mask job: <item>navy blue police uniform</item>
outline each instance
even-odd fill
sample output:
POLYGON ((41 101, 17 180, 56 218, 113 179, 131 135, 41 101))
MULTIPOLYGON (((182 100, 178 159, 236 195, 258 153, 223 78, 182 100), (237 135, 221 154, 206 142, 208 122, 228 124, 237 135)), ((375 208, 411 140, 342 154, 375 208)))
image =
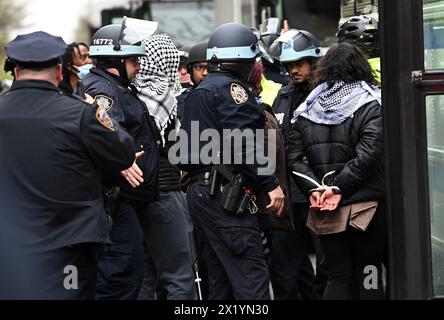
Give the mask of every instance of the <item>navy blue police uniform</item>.
POLYGON ((127 85, 123 79, 107 72, 100 68, 93 68, 84 80, 85 91, 95 99, 96 103, 104 107, 112 118, 128 131, 135 141, 137 151, 145 151, 144 155, 136 161, 142 171, 144 181, 139 187, 134 189, 121 177, 113 181, 106 181, 107 185, 118 185, 120 189, 117 209, 113 215, 113 227, 111 231, 111 237, 112 243, 99 262, 98 280, 96 298, 101 299, 137 299, 143 277, 143 267, 144 255, 142 230, 137 216, 146 206, 149 202, 158 199, 158 177, 159 157, 157 145, 155 140, 158 135, 146 106, 138 97, 136 89, 127 85), (116 254, 121 258, 116 260, 116 254))
MULTIPOLYGON (((224 210, 221 206, 221 192, 217 192, 215 196, 210 196, 210 188, 203 178, 211 169, 211 165, 203 164, 200 159, 198 164, 182 163, 181 168, 189 173, 193 178, 187 193, 187 197, 197 237, 204 244, 203 255, 208 266, 209 282, 209 299, 269 299, 268 289, 269 279, 267 266, 264 259, 257 217, 251 214, 235 215, 224 210)), ((188 94, 185 103, 186 112, 182 116, 182 127, 187 133, 190 140, 189 145, 196 143, 197 137, 191 137, 192 120, 199 123, 199 134, 206 129, 216 129, 222 137, 223 129, 259 129, 264 128, 265 115, 258 107, 254 97, 250 90, 250 86, 240 81, 232 73, 216 72, 208 75, 197 88, 188 94)), ((244 174, 249 184, 259 186, 269 192, 273 190, 279 185, 276 176, 257 176, 257 165, 253 164, 234 165, 235 169, 244 174)), ((188 155, 188 160, 195 159, 200 155, 192 153, 192 146, 188 155)), ((203 149, 203 144, 199 144, 198 152, 203 149)))
POLYGON ((194 89, 194 87, 188 87, 190 88, 186 88, 181 94, 176 97, 177 103, 177 110, 178 118, 181 119, 185 111, 185 101, 187 97, 194 89))
MULTIPOLYGON (((119 124, 113 121, 102 107, 85 103, 78 99, 63 95, 52 82, 40 80, 21 80, 20 76, 13 83, 10 90, 0 96, 0 190, 8 190, 8 200, 1 192, 0 203, 9 203, 9 210, 1 213, 15 226, 16 234, 10 240, 20 252, 16 257, 15 271, 27 267, 25 280, 17 278, 14 285, 26 280, 26 290, 10 290, 16 295, 8 298, 43 299, 94 299, 99 247, 109 241, 109 231, 102 193, 102 178, 112 176, 129 167, 134 161, 135 148, 134 141, 119 124)), ((62 39, 43 32, 37 32, 19 36, 6 46, 6 54, 19 69, 19 75, 30 69, 37 73, 46 68, 55 67, 66 50, 66 45, 62 39)), ((3 256, 2 261, 9 260, 3 256)))

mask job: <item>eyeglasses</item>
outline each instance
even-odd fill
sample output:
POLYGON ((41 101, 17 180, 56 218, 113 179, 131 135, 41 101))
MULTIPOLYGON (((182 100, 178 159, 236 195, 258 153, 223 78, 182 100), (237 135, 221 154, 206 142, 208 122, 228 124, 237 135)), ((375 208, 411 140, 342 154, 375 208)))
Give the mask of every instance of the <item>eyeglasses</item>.
POLYGON ((193 69, 197 71, 203 72, 204 70, 208 70, 208 65, 205 63, 195 63, 197 64, 193 64, 193 69))

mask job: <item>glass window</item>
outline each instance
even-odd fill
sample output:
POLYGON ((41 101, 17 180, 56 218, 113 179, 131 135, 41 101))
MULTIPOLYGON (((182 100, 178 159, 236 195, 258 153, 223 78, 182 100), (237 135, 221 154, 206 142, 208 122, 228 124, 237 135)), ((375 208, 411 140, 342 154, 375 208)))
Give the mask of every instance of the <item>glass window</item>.
POLYGON ((356 15, 357 12, 361 12, 362 14, 369 15, 375 15, 374 18, 378 20, 378 0, 341 0, 341 18, 346 19, 352 16, 356 15))
POLYGON ((340 0, 282 0, 283 17, 288 20, 290 28, 301 29, 306 30, 313 33, 321 43, 321 46, 327 47, 337 42, 335 35, 338 28, 338 22, 340 18, 340 0))
POLYGON ((425 70, 438 69, 444 69, 444 0, 423 0, 423 11, 424 33, 425 64, 425 70))
POLYGON ((170 35, 176 46, 191 46, 199 42, 208 40, 215 27, 215 22, 214 5, 212 1, 198 2, 199 1, 181 3, 177 2, 155 2, 151 3, 152 20, 159 22, 157 33, 166 33, 170 35))
POLYGON ((428 151, 429 198, 430 204, 430 209, 432 256, 433 294, 436 296, 444 296, 444 95, 426 96, 427 145, 428 151))
POLYGON ((254 2, 250 0, 242 0, 241 3, 241 9, 242 23, 247 26, 249 26, 256 27, 255 16, 255 9, 254 2))

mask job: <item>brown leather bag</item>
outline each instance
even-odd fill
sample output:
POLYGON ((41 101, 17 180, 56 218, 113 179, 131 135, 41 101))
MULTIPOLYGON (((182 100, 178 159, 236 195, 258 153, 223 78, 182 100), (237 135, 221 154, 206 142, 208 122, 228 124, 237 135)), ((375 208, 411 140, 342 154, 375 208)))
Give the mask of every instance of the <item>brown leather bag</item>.
MULTIPOLYGON (((280 230, 285 231, 294 230, 293 219, 293 212, 290 188, 289 178, 287 167, 285 148, 283 140, 278 123, 270 106, 264 104, 260 105, 266 116, 265 127, 265 146, 268 146, 268 134, 270 129, 276 131, 276 174, 279 180, 279 184, 285 195, 285 208, 283 214, 279 217, 273 214, 266 212, 265 208, 271 202, 267 192, 264 190, 255 190, 257 198, 257 202, 259 209, 259 223, 262 230, 280 230)), ((269 151, 265 148, 266 155, 269 151)))

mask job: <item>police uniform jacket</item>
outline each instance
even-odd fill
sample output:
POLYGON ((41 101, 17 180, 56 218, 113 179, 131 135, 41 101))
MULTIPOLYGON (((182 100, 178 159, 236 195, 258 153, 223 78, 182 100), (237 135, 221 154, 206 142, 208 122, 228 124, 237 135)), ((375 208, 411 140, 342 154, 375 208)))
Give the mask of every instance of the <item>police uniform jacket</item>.
MULTIPOLYGON (((199 85, 196 89, 190 92, 186 98, 185 103, 185 112, 182 117, 181 123, 184 130, 188 133, 189 145, 196 141, 200 137, 192 137, 191 122, 195 121, 199 123, 199 131, 201 132, 206 129, 214 129, 218 131, 220 137, 223 137, 223 129, 264 129, 265 121, 265 115, 258 107, 250 86, 240 81, 233 75, 227 72, 215 72, 209 74, 199 85)), ((258 165, 256 162, 252 164, 245 164, 245 163, 233 166, 245 175, 251 184, 269 192, 275 189, 278 185, 278 181, 275 175, 261 176, 257 174, 258 165)), ((202 163, 198 153, 193 153, 193 146, 188 149, 189 155, 187 164, 181 163, 180 168, 188 172, 193 176, 202 171, 208 170, 212 166, 202 163), (197 164, 191 164, 192 159, 199 162, 197 164)), ((208 143, 204 141, 200 141, 199 151, 208 143)), ((223 157, 222 140, 220 153, 223 157)), ((246 152, 245 144, 242 153, 246 152)))
POLYGON ((147 203, 158 198, 158 191, 159 152, 155 141, 158 133, 145 105, 137 96, 137 89, 126 86, 121 78, 113 75, 101 69, 93 68, 90 73, 83 80, 86 93, 92 96, 99 105, 103 105, 111 117, 127 130, 130 135, 134 138, 137 151, 145 151, 144 155, 136 161, 143 173, 144 183, 136 189, 132 188, 125 179, 119 176, 112 182, 120 185, 120 197, 143 203, 147 203))
MULTIPOLYGON (((326 179, 326 184, 339 187, 343 195, 341 204, 345 205, 365 201, 378 201, 384 199, 384 182, 382 120, 382 108, 377 102, 370 102, 358 110, 344 122, 339 125, 329 125, 317 124, 300 116, 291 128, 289 139, 288 155, 290 168, 295 171, 307 175, 319 182, 325 174, 334 170, 335 174, 326 179), (302 162, 304 154, 307 158, 309 165, 302 162)), ((311 182, 297 178, 298 185, 304 193, 308 196, 311 189, 315 188, 311 182)))
MULTIPOLYGON (((135 150, 134 141, 120 126, 112 121, 100 107, 87 104, 73 97, 63 95, 52 83, 36 80, 22 80, 14 82, 9 92, 0 95, 0 190, 9 190, 10 215, 20 230, 28 235, 20 238, 26 248, 43 251, 55 249, 79 243, 103 243, 107 240, 108 234, 101 185, 102 176, 118 173, 133 163, 135 150)), ((2 192, 0 198, 6 197, 2 192)))

